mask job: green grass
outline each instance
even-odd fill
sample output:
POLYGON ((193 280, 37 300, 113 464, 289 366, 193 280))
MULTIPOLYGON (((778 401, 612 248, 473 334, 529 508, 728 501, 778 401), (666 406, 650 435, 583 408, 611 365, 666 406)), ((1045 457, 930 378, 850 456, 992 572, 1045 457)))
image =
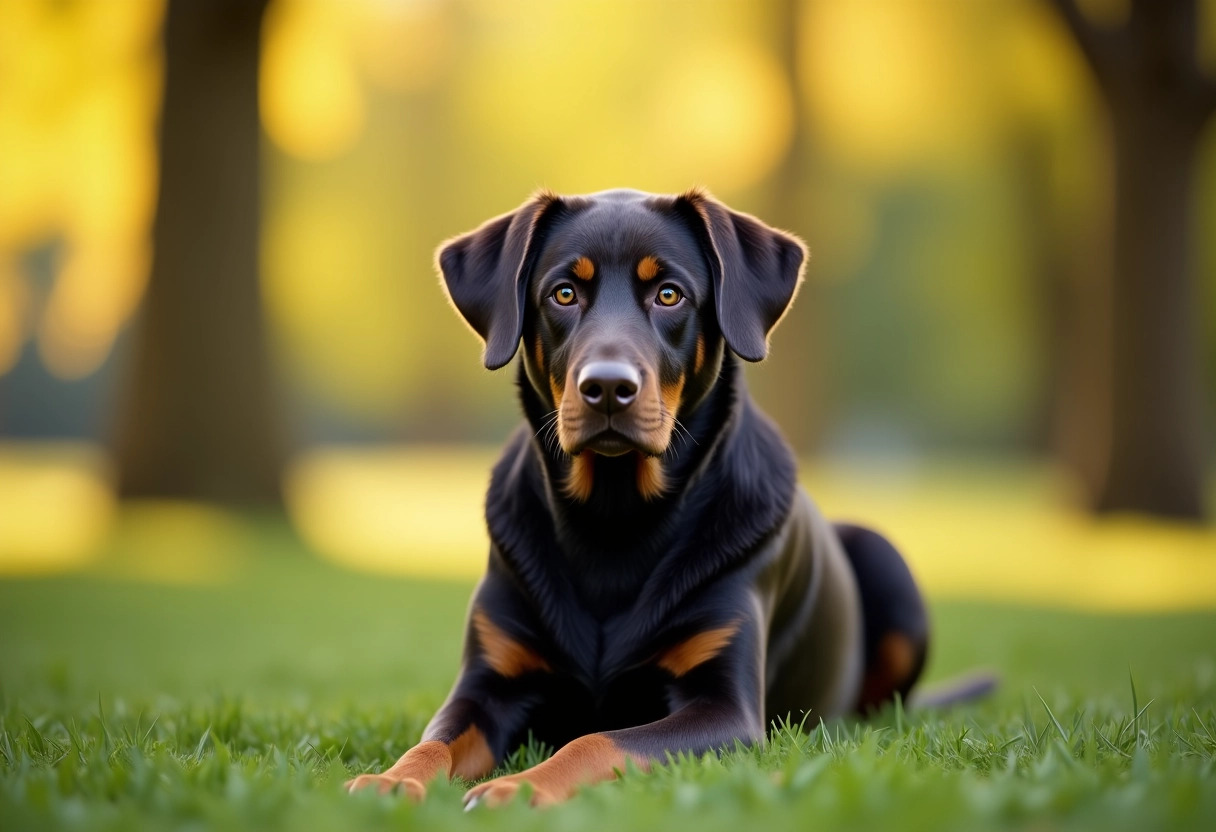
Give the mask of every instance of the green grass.
MULTIPOLYGON (((870 723, 847 722, 776 729, 766 747, 692 759, 591 789, 567 804, 541 813, 519 806, 462 813, 461 784, 437 785, 423 806, 340 790, 345 777, 389 763, 416 739, 456 671, 463 613, 471 586, 357 575, 311 559, 277 526, 253 528, 241 551, 228 552, 239 567, 217 584, 169 585, 141 580, 119 549, 86 575, 0 582, 0 829, 542 829, 695 828, 700 831, 754 829, 1210 829, 1216 827, 1216 613, 1122 616, 944 601, 933 604, 937 646, 929 676, 938 680, 977 665, 997 669, 1004 679, 995 697, 974 705, 939 713, 889 711, 870 723)), ((541 753, 532 747, 513 758, 517 769, 541 753)), ((162 557, 175 557, 171 540, 162 557)))

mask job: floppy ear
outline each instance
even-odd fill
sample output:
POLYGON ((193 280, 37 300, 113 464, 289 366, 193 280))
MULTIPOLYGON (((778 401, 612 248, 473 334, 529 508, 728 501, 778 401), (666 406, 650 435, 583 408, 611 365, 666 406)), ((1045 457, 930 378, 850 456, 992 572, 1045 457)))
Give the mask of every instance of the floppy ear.
POLYGON ((562 200, 551 193, 541 192, 514 211, 487 221, 477 229, 450 240, 439 248, 436 259, 448 296, 459 313, 485 343, 483 359, 487 369, 498 369, 510 362, 516 351, 522 332, 527 278, 542 220, 562 200))
POLYGON ((676 199, 677 206, 693 213, 693 220, 699 227, 708 258, 715 289, 717 315, 721 331, 730 349, 745 360, 755 362, 765 358, 768 350, 768 336, 790 304, 801 280, 807 252, 804 244, 792 234, 774 229, 752 216, 731 210, 703 190, 694 189, 676 199))

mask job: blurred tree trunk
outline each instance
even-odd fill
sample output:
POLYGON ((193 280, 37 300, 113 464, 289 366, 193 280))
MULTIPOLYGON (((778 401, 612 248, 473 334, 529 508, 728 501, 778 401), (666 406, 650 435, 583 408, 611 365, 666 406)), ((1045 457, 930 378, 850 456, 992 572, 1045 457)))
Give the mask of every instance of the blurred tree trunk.
POLYGON ((1109 432, 1094 424, 1099 402, 1107 402, 1110 396, 1109 361, 1109 275, 1111 257, 1103 247, 1109 240, 1102 223, 1073 207, 1064 209, 1052 183, 1052 166, 1062 164, 1055 139, 1040 127, 1027 124, 1015 132, 1011 152, 1021 192, 1027 247, 1033 280, 1032 294, 1038 314, 1038 354, 1040 383, 1030 416, 1028 444, 1033 452, 1057 458, 1086 483, 1099 481, 1107 464, 1109 432))
POLYGON ((1216 84, 1202 75, 1196 62, 1197 34, 1196 0, 1133 0, 1125 25, 1106 29, 1087 20, 1073 0, 1054 0, 1093 72, 1109 113, 1115 159, 1114 266, 1111 284, 1110 399, 1087 404, 1091 422, 1109 424, 1110 440, 1104 472, 1091 486, 1094 508, 1100 512, 1128 510, 1182 518, 1201 519, 1205 510, 1204 481, 1208 448, 1203 416, 1196 286, 1190 271, 1192 180, 1201 130, 1216 107, 1216 84))
POLYGON ((1096 406, 1109 400, 1109 276, 1111 255, 1105 250, 1110 238, 1104 222, 1075 205, 1065 208, 1053 182, 1052 167, 1066 163, 1055 157, 1060 151, 1055 140, 1040 127, 1026 125, 1017 134, 1011 153, 1022 192, 1026 244, 1033 279, 1032 290, 1038 317, 1038 354, 1040 383, 1029 421, 1029 448, 1037 454, 1055 457, 1084 483, 1099 482, 1106 468, 1110 432, 1094 422, 1110 408, 1096 406))
POLYGON ((1030 412, 1028 444, 1033 451, 1045 454, 1068 454, 1069 448, 1060 439, 1060 421, 1065 409, 1067 367, 1062 357, 1071 356, 1075 351, 1068 342, 1069 321, 1076 318, 1067 294, 1066 263, 1058 229, 1062 223, 1048 208, 1054 207, 1050 181, 1050 146, 1045 131, 1026 125, 1019 125, 1013 136, 1009 154, 1021 189, 1019 193, 1032 279, 1032 296, 1039 318, 1038 340, 1040 344, 1042 381, 1030 412))
MULTIPOLYGON (((815 282, 812 264, 807 263, 807 278, 799 290, 798 297, 775 336, 777 347, 753 375, 757 395, 762 398, 765 410, 773 417, 796 450, 802 452, 814 450, 821 442, 825 422, 824 363, 821 358, 827 348, 821 285, 815 282)), ((810 151, 806 127, 805 97, 800 81, 801 17, 804 0, 780 0, 774 11, 774 51, 790 87, 792 105, 790 143, 787 151, 768 179, 766 206, 760 219, 804 237, 813 230, 806 227, 810 212, 807 202, 807 163, 810 151)))
POLYGON ((160 144, 160 180, 151 277, 135 336, 129 385, 119 408, 116 443, 120 495, 193 498, 232 504, 278 504, 282 456, 260 298, 259 276, 259 157, 258 68, 261 22, 266 0, 170 0, 164 29, 165 75, 160 144))

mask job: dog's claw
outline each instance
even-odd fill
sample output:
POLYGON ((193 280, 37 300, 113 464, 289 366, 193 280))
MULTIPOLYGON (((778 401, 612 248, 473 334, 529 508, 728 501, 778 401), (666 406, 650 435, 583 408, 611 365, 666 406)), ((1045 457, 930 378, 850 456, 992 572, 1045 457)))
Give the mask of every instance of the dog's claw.
POLYGON ((465 800, 464 811, 466 812, 473 811, 476 807, 481 806, 482 800, 480 795, 475 795, 465 800))

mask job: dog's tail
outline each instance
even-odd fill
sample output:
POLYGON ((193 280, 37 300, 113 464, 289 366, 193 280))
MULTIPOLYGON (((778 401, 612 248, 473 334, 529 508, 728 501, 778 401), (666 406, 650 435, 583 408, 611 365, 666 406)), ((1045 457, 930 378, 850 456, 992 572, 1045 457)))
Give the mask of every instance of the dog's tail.
POLYGON ((993 672, 980 670, 968 673, 912 692, 907 703, 910 709, 939 709, 980 699, 990 695, 999 683, 999 676, 993 672))

